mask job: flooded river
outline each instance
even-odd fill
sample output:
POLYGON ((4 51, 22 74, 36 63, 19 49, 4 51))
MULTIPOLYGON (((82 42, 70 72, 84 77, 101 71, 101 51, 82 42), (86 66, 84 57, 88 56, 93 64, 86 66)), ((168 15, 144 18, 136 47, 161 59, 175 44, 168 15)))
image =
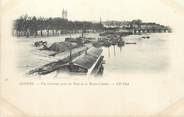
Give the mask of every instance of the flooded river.
MULTIPOLYGON (((124 74, 128 73, 143 72, 143 73, 147 72, 166 72, 169 67, 169 58, 168 43, 170 39, 169 38, 170 33, 155 33, 153 34, 149 34, 150 38, 146 39, 142 38, 143 35, 129 35, 131 36, 122 37, 125 42, 128 43, 137 43, 135 44, 126 44, 123 46, 119 47, 117 46, 103 47, 103 51, 102 55, 104 56, 104 60, 105 60, 103 76, 108 76, 109 74, 116 73, 124 74)), ((56 60, 50 57, 47 57, 48 53, 53 53, 51 52, 45 51, 41 51, 34 47, 33 48, 33 43, 36 41, 40 41, 40 40, 49 42, 47 44, 51 44, 55 42, 64 41, 65 38, 70 36, 68 35, 64 36, 58 37, 38 38, 26 39, 21 38, 17 40, 19 47, 19 52, 18 59, 19 57, 18 67, 22 69, 26 72, 34 68, 45 64, 54 60, 56 60)), ((87 34, 84 36, 99 38, 98 34, 87 34)), ((72 37, 77 37, 80 35, 72 35, 72 37)), ((67 53, 63 53, 64 56, 67 53)))
POLYGON ((150 34, 150 38, 148 39, 143 39, 141 35, 133 35, 122 38, 127 42, 136 42, 136 44, 125 44, 125 46, 120 47, 116 46, 112 46, 108 48, 104 47, 103 50, 103 54, 105 58, 106 64, 104 64, 104 75, 108 75, 108 73, 113 72, 127 73, 144 72, 158 72, 167 71, 167 70, 169 66, 169 53, 168 49, 169 37, 169 33, 165 34, 161 33, 163 34, 150 34))

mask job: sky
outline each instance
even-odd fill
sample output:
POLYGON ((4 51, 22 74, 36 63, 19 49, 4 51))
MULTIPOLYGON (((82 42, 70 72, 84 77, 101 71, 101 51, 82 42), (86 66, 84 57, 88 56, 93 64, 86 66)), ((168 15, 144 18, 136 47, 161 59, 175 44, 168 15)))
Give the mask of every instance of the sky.
POLYGON ((27 14, 30 16, 54 17, 61 17, 62 15, 62 11, 63 9, 67 9, 68 13, 68 19, 71 20, 75 20, 96 21, 100 21, 100 16, 102 20, 102 21, 111 20, 117 20, 122 21, 126 20, 141 19, 144 21, 149 22, 156 22, 168 24, 172 21, 173 21, 177 14, 181 14, 181 8, 183 11, 184 2, 181 1, 183 0, 3 0, 2 2, 2 6, 13 6, 11 7, 7 7, 7 9, 11 8, 14 13, 14 17, 19 17, 20 15, 27 14))

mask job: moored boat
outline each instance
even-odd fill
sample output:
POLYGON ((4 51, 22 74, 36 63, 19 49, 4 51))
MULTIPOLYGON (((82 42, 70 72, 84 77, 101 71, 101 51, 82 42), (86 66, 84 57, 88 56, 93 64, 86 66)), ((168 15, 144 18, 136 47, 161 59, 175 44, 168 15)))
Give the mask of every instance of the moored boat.
POLYGON ((90 49, 89 49, 83 54, 78 57, 74 60, 61 66, 60 69, 60 70, 65 71, 69 71, 67 72, 72 73, 87 74, 85 75, 91 74, 91 72, 95 70, 96 72, 96 73, 100 70, 102 69, 98 68, 101 66, 103 62, 102 63, 103 59, 103 56, 101 56, 102 50, 103 52, 102 48, 91 47, 90 49))

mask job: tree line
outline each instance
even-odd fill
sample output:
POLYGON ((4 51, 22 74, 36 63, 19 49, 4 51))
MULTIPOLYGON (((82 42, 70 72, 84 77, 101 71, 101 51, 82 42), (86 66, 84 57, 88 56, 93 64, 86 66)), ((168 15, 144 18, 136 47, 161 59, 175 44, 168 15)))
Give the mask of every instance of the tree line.
POLYGON ((40 17, 33 16, 31 17, 27 15, 24 15, 15 20, 14 19, 13 30, 13 35, 16 36, 20 37, 25 36, 25 37, 36 36, 34 37, 41 36, 55 36, 70 33, 76 33, 82 31, 94 31, 101 30, 104 28, 102 24, 100 23, 96 23, 85 21, 70 21, 66 19, 59 17, 51 18, 53 17, 48 18, 40 17))

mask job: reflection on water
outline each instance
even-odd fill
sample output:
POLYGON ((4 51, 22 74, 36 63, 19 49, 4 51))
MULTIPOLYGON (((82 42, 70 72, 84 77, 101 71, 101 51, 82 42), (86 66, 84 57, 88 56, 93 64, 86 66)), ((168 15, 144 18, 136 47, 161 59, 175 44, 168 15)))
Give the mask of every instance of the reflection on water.
POLYGON ((115 45, 113 45, 114 55, 115 57, 116 55, 116 50, 115 45))
POLYGON ((110 72, 118 72, 123 73, 132 72, 143 72, 148 71, 152 72, 157 71, 163 71, 167 70, 169 62, 168 59, 168 42, 169 40, 168 35, 170 34, 151 34, 149 39, 143 39, 142 40, 141 35, 133 35, 122 38, 127 42, 136 42, 136 44, 126 44, 123 46, 116 46, 118 45, 107 47, 103 47, 103 53, 104 59, 106 62, 106 64, 104 64, 104 75, 109 73, 110 72))

